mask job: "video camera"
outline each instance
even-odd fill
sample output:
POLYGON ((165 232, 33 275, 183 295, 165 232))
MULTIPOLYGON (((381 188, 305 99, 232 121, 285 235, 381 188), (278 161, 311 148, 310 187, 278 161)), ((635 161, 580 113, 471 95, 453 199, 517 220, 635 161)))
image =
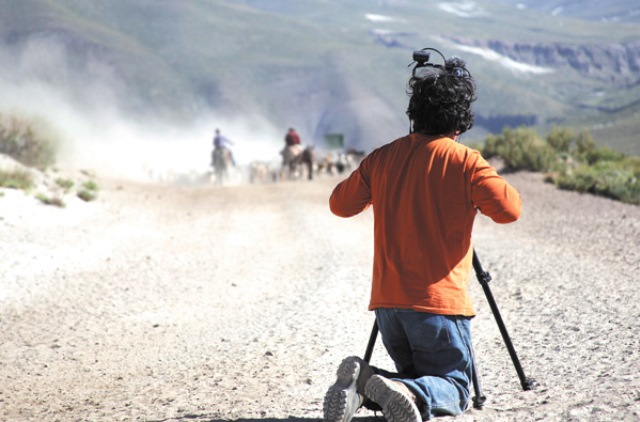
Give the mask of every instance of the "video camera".
POLYGON ((415 77, 416 70, 420 68, 429 67, 438 69, 449 72, 454 76, 459 77, 471 77, 470 73, 464 66, 464 62, 460 59, 455 57, 448 60, 445 57, 440 51, 434 48, 424 48, 421 50, 413 51, 413 61, 409 66, 415 65, 412 73, 415 77), (443 65, 429 62, 431 54, 430 51, 436 52, 443 59, 443 65))

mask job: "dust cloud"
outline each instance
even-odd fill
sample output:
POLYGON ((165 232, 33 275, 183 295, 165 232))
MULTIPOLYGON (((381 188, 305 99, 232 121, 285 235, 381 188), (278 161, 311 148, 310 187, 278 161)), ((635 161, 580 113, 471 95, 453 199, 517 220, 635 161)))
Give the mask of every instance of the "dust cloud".
POLYGON ((282 147, 284 131, 275 129, 267 122, 255 117, 248 122, 238 119, 218 117, 212 112, 210 117, 201 117, 185 123, 168 123, 150 118, 137 118, 125 115, 114 107, 103 107, 94 110, 82 109, 63 93, 40 83, 8 86, 0 81, 0 88, 5 94, 0 101, 0 109, 4 113, 28 119, 34 117, 45 120, 55 129, 59 141, 58 166, 70 169, 89 170, 103 176, 129 178, 137 180, 165 180, 186 174, 195 175, 204 174, 210 170, 212 143, 215 129, 219 128, 234 144, 232 149, 238 165, 243 166, 253 161, 274 161, 279 159, 279 152, 282 147))
POLYGON ((286 128, 277 128, 259 116, 229 117, 213 111, 202 113, 189 121, 171 122, 148 116, 137 116, 124 112, 121 106, 127 90, 117 78, 114 70, 94 59, 76 71, 70 64, 70 54, 57 43, 38 39, 18 48, 0 45, 0 61, 15 64, 0 69, 0 113, 29 121, 33 119, 42 120, 54 129, 58 152, 56 167, 91 171, 101 176, 146 180, 164 180, 187 174, 192 176, 205 175, 210 169, 213 136, 216 127, 234 143, 232 150, 238 166, 244 166, 254 161, 279 161, 286 128))

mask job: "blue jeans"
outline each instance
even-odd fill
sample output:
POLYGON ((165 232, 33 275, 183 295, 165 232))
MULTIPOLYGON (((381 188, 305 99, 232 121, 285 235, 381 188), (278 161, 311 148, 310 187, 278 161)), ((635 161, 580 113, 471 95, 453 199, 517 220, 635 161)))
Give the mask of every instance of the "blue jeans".
POLYGON ((472 350, 470 328, 470 318, 461 316, 439 315, 398 308, 377 308, 375 312, 382 339, 386 349, 396 366, 397 373, 392 373, 376 368, 376 372, 391 379, 403 382, 414 392, 419 401, 418 405, 424 421, 439 415, 458 415, 467 410, 469 403, 472 372, 472 350))

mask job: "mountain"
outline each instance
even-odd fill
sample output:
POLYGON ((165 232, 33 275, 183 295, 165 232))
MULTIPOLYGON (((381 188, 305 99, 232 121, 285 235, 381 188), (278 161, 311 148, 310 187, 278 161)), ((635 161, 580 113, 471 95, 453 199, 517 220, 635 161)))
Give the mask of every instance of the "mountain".
POLYGON ((209 119, 212 125, 231 119, 249 122, 263 120, 284 134, 287 127, 295 126, 307 141, 322 145, 325 134, 344 133, 347 146, 367 150, 408 132, 406 84, 413 50, 434 46, 446 56, 463 56, 477 82, 476 125, 464 141, 481 140, 488 132, 498 132, 506 125, 529 124, 543 131, 557 124, 590 129, 597 142, 628 153, 640 154, 637 120, 640 114, 640 35, 636 30, 640 7, 630 7, 627 1, 518 1, 496 0, 426 2, 418 0, 346 0, 334 3, 324 0, 129 0, 125 2, 93 0, 0 0, 0 59, 9 65, 0 70, 0 87, 5 92, 0 107, 42 103, 46 93, 54 92, 81 111, 117 110, 132 120, 159 119, 187 126, 190 121, 209 119))
POLYGON ((506 5, 514 5, 521 9, 526 8, 548 14, 557 17, 574 18, 605 22, 613 22, 636 23, 640 22, 640 4, 628 1, 594 0, 521 0, 517 1, 511 0, 496 0, 497 3, 502 3, 506 5))

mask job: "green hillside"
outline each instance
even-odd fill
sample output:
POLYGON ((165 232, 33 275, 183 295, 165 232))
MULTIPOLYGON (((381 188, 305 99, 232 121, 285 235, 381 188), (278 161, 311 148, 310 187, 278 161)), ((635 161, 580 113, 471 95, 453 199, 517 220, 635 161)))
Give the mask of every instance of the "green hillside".
MULTIPOLYGON (((607 55, 621 45, 637 45, 640 39, 634 23, 587 20, 593 16, 555 16, 548 11, 562 2, 547 2, 540 9, 516 7, 516 2, 499 1, 455 2, 392 1, 370 2, 347 0, 341 2, 276 0, 183 0, 179 1, 129 0, 123 3, 104 0, 0 0, 0 55, 20 64, 14 68, 0 71, 0 80, 12 84, 40 80, 63 91, 84 107, 99 108, 106 91, 117 106, 131 116, 156 116, 181 123, 212 114, 250 119, 256 115, 283 129, 293 124, 316 143, 328 132, 343 132, 349 145, 367 149, 407 132, 405 87, 413 50, 429 46, 466 59, 478 85, 477 126, 467 138, 480 138, 504 124, 532 123, 542 130, 558 124, 593 128, 597 141, 629 153, 640 153, 636 122, 640 112, 640 79, 637 73, 597 68, 600 63, 610 64, 619 57, 607 55), (512 53, 540 60, 524 50, 533 46, 553 47, 553 53, 572 47, 587 57, 603 53, 602 61, 593 56, 588 68, 558 66, 548 73, 518 71, 487 53, 486 43, 498 40, 512 53)), ((613 1, 609 12, 603 2, 597 2, 601 15, 619 14, 621 2, 613 1)), ((547 68, 544 63, 529 63, 537 69, 547 68)))

